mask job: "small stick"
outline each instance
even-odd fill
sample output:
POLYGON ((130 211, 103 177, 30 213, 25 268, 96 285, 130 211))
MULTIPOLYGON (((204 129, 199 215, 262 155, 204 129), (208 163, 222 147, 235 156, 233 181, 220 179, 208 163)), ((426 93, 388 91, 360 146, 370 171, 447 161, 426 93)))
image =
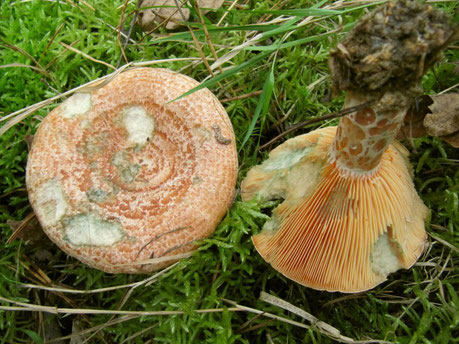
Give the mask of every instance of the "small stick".
MULTIPOLYGON (((45 48, 42 53, 43 56, 49 48, 52 43, 60 32, 64 26, 65 24, 65 22, 62 22, 54 33, 50 40, 48 42, 45 48)), ((38 61, 39 63, 40 61, 41 57, 38 61)))
MULTIPOLYGON (((217 55, 211 39, 201 11, 198 1, 195 1, 196 8, 199 15, 200 20, 204 30, 205 36, 212 54, 215 60, 218 60, 218 56, 217 55)), ((218 68, 219 68, 220 73, 223 73, 223 69, 220 65, 218 68)))
POLYGON ((244 99, 259 95, 263 92, 260 90, 258 91, 256 91, 249 93, 234 97, 228 98, 226 98, 219 101, 223 103, 225 102, 229 102, 231 101, 244 99))
POLYGON ((121 38, 120 38, 123 25, 124 17, 125 12, 129 2, 129 0, 126 0, 123 6, 121 15, 120 16, 120 21, 117 30, 118 31, 117 36, 117 41, 119 46, 121 50, 122 55, 120 56, 124 57, 126 63, 128 63, 129 62, 125 54, 125 52, 123 46, 121 42, 121 38))
POLYGON ((188 23, 186 17, 183 12, 179 3, 178 0, 175 0, 176 5, 180 14, 192 37, 193 41, 196 46, 197 49, 206 68, 212 77, 214 77, 215 76, 208 62, 206 57, 203 52, 199 42, 192 29, 188 23))
POLYGON ((114 70, 116 70, 116 68, 110 64, 104 61, 99 60, 94 58, 87 54, 75 48, 70 45, 60 42, 59 44, 72 51, 83 56, 83 57, 87 58, 92 61, 98 63, 102 64, 114 70))
POLYGON ((179 264, 179 261, 170 266, 147 278, 141 281, 135 282, 128 284, 114 286, 90 290, 83 290, 44 286, 32 284, 19 284, 18 287, 26 288, 44 290, 55 292, 74 294, 89 294, 100 293, 115 290, 126 288, 134 288, 145 285, 148 286, 152 284, 159 277, 179 264))
MULTIPOLYGON (((132 311, 114 310, 92 309, 87 308, 83 309, 63 308, 19 302, 2 297, 0 297, 0 300, 8 303, 18 305, 16 306, 0 306, 0 310, 21 311, 44 312, 55 314, 104 314, 127 315, 155 316, 170 315, 179 315, 188 314, 184 311, 132 311)), ((244 309, 239 307, 230 307, 228 308, 198 309, 193 311, 197 313, 215 313, 227 311, 244 311, 244 309)))
POLYGON ((230 6, 226 12, 225 12, 217 23, 216 25, 217 27, 221 24, 228 14, 233 8, 236 4, 237 4, 238 0, 234 0, 234 1, 230 6))
POLYGON ((31 212, 22 220, 20 225, 15 229, 11 235, 7 240, 7 244, 9 244, 13 242, 20 234, 31 220, 35 218, 35 213, 33 212, 31 212))
MULTIPOLYGON (((136 21, 138 16, 138 9, 140 8, 140 4, 141 0, 138 0, 137 3, 135 12, 132 20, 131 21, 129 29, 127 35, 126 35, 120 31, 118 31, 118 34, 122 34, 125 39, 123 46, 123 50, 124 52, 131 38, 131 35, 136 21)), ((122 57, 122 55, 120 55, 120 56, 117 63, 117 68, 119 68, 121 63, 122 57)))
POLYGON ((346 115, 366 108, 371 105, 374 101, 369 101, 353 107, 346 108, 341 111, 329 114, 298 123, 292 126, 288 129, 271 140, 267 143, 259 147, 259 150, 262 150, 292 132, 298 130, 298 129, 307 125, 319 122, 324 120, 342 117, 346 115))

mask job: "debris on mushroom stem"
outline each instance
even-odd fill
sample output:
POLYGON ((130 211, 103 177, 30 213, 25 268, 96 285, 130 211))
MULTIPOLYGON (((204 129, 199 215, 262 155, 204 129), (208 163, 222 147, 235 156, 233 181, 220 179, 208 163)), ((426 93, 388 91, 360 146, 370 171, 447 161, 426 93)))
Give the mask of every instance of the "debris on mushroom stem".
POLYGON ((402 0, 397 2, 390 2, 363 17, 330 54, 330 68, 335 91, 352 91, 360 93, 376 93, 376 97, 387 90, 397 90, 416 94, 419 90, 419 84, 424 73, 437 59, 439 53, 452 37, 454 31, 446 14, 431 7, 412 0, 402 0))
POLYGON ((423 252, 426 236, 424 221, 429 211, 417 194, 411 179, 407 151, 394 140, 413 97, 419 92, 422 75, 435 60, 454 32, 445 15, 430 6, 407 0, 389 2, 362 18, 342 42, 331 52, 330 65, 335 91, 346 91, 344 109, 368 102, 372 104, 368 108, 351 113, 341 119, 338 127, 323 128, 288 140, 272 151, 266 161, 250 170, 241 185, 243 198, 285 199, 273 212, 271 219, 264 224, 263 231, 251 238, 261 256, 283 275, 303 285, 320 290, 348 292, 358 292, 368 290, 385 281, 389 273, 412 266, 423 252))

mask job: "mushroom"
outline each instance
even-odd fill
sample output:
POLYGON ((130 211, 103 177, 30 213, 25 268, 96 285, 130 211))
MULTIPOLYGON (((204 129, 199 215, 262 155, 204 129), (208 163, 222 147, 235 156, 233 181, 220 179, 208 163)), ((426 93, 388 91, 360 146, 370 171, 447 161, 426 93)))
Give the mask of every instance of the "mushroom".
POLYGON ((191 78, 165 69, 137 68, 119 74, 106 85, 92 92, 76 93, 48 114, 41 124, 35 136, 28 160, 26 178, 30 202, 46 234, 66 253, 93 267, 112 273, 141 273, 150 272, 171 264, 175 258, 197 247, 196 241, 211 235, 233 201, 237 172, 237 156, 232 126, 227 114, 217 98, 207 89, 202 89, 178 100, 174 100, 199 84, 191 78))
POLYGON ((419 92, 421 78, 427 68, 434 63, 438 53, 446 44, 453 31, 445 15, 429 6, 410 1, 388 3, 362 18, 331 54, 330 64, 335 89, 347 91, 344 106, 346 108, 369 102, 369 107, 342 117, 337 127, 322 128, 286 141, 271 152, 267 160, 250 170, 242 183, 242 198, 247 200, 257 197, 265 199, 283 199, 261 231, 251 239, 260 255, 283 275, 305 286, 320 290, 335 291, 350 293, 368 290, 386 280, 388 274, 402 268, 407 269, 414 264, 423 251, 426 239, 424 223, 428 210, 417 194, 411 179, 407 150, 393 140, 413 98, 419 92))

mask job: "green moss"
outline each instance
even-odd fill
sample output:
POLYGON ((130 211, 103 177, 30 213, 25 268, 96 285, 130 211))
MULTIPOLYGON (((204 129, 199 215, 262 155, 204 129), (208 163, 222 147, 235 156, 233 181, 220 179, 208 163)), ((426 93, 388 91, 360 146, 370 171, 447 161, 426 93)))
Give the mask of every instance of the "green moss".
MULTIPOLYGON (((432 213, 428 227, 431 245, 418 266, 392 274, 389 281, 367 293, 354 295, 320 292, 297 285, 270 268, 254 249, 250 237, 259 231, 270 213, 273 204, 243 203, 237 200, 213 236, 204 240, 195 254, 164 274, 154 283, 130 289, 124 288, 88 294, 68 294, 18 287, 22 283, 45 284, 89 290, 141 281, 148 276, 107 274, 90 268, 64 254, 51 244, 26 245, 20 240, 6 243, 12 232, 6 221, 23 219, 32 210, 28 204, 24 178, 27 154, 26 136, 34 133, 41 118, 57 104, 51 104, 15 126, 0 137, 0 228, 2 235, 0 265, 0 296, 19 301, 65 308, 119 309, 140 311, 155 310, 185 311, 185 315, 145 316, 129 319, 107 315, 59 315, 57 319, 63 335, 71 335, 73 322, 79 320, 82 329, 89 329, 90 343, 120 343, 132 336, 130 343, 162 342, 169 343, 291 343, 332 343, 330 339, 314 328, 308 330, 246 312, 195 313, 196 309, 231 307, 224 299, 307 324, 306 320, 258 299, 261 290, 276 295, 339 329, 343 335, 362 340, 370 338, 403 343, 413 342, 450 343, 457 337, 458 315, 458 209, 459 178, 457 151, 438 139, 426 137, 414 140, 411 159, 415 172, 415 186, 432 213), (45 260, 39 260, 45 250, 49 254, 45 260)), ((347 30, 365 10, 351 7, 339 16, 331 12, 316 15, 314 23, 298 26, 311 12, 297 11, 298 18, 290 22, 268 22, 281 14, 267 10, 309 9, 319 1, 255 1, 241 2, 229 12, 229 1, 220 9, 206 15, 208 32, 219 57, 253 37, 252 30, 264 35, 251 49, 243 50, 222 66, 225 73, 216 83, 202 62, 176 61, 155 65, 182 72, 199 80, 208 80, 207 86, 222 100, 264 90, 263 94, 224 102, 233 124, 239 149, 240 181, 250 167, 261 162, 267 156, 257 148, 295 123, 339 110, 343 98, 329 99, 328 52, 343 34, 339 29, 343 24, 347 30), (226 16, 220 27, 215 25, 226 12, 226 16)), ((122 55, 116 32, 124 1, 103 1, 88 0, 79 2, 21 1, 3 1, 0 5, 0 65, 20 64, 36 68, 12 66, 0 69, 0 111, 3 116, 110 73, 112 68, 67 49, 63 44, 69 45, 97 60, 116 66, 122 55)), ((153 36, 146 36, 136 26, 131 36, 136 43, 126 45, 125 54, 130 62, 200 56, 186 27, 169 33, 159 29, 153 36)), ((0 343, 26 343, 46 337, 38 313, 0 310, 0 343)), ((457 50, 448 49, 444 58, 422 82, 428 93, 439 92, 457 83, 451 71, 458 56, 457 50)), ((213 63, 211 49, 194 13, 192 27, 209 64, 213 63)), ((128 30, 135 4, 131 2, 127 7, 124 30, 128 30)), ((455 3, 436 4, 453 14, 455 3)), ((313 129, 314 125, 291 134, 296 135, 313 129)), ((0 300, 0 306, 12 305, 0 300)), ((321 0, 322 6, 332 4, 321 0)))

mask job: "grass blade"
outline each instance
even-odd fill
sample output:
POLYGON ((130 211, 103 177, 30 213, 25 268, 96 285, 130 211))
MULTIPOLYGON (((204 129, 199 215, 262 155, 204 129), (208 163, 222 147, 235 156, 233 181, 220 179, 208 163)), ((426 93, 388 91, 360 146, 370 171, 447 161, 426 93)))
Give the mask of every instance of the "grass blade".
POLYGON ((261 113, 261 116, 263 119, 266 115, 274 85, 274 62, 269 74, 266 80, 255 111, 253 117, 246 134, 239 148, 239 152, 243 148, 250 136, 252 135, 255 126, 261 113))

